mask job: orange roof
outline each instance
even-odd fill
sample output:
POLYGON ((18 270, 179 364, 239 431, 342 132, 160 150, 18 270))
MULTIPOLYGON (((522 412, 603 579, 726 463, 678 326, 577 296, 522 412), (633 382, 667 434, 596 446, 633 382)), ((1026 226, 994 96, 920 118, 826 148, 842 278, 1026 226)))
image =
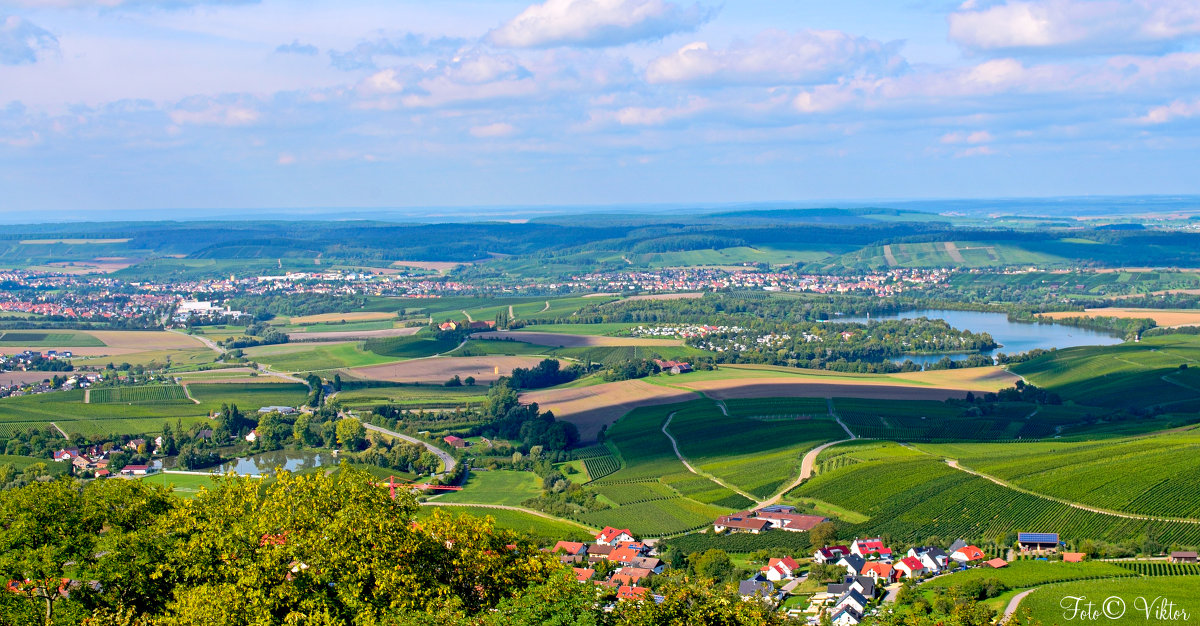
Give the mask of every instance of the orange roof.
POLYGON ((869 561, 864 564, 860 575, 865 575, 872 574, 877 578, 890 578, 893 568, 890 564, 873 561, 869 561))
POLYGON ((619 587, 617 595, 618 600, 641 599, 648 593, 648 589, 643 587, 631 586, 624 585, 619 587))
POLYGON ((635 559, 640 555, 640 551, 630 548, 616 548, 609 555, 609 560, 624 563, 632 562, 635 559))
POLYGON ((574 572, 575 577, 578 582, 588 582, 594 575, 596 570, 585 568, 572 568, 574 572))
POLYGON ((585 551, 585 544, 578 542, 560 541, 556 543, 551 552, 557 552, 561 550, 570 555, 578 555, 585 551))
POLYGON ((1009 564, 1003 559, 999 558, 995 558, 986 562, 986 566, 987 565, 993 568, 999 569, 1007 566, 1009 564))
POLYGON ((981 549, 973 545, 968 545, 956 551, 956 553, 961 553, 969 561, 973 561, 982 559, 986 556, 981 549))
POLYGON ((1064 552, 1062 555, 1064 562, 1082 562, 1086 556, 1086 553, 1064 552))

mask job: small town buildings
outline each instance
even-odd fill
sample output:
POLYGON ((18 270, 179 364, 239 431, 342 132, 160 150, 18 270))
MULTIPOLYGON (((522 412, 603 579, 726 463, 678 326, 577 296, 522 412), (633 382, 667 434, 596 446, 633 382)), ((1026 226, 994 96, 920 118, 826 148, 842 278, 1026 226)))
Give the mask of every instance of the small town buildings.
POLYGON ((849 589, 834 602, 834 609, 838 610, 845 607, 853 608, 859 614, 863 613, 869 600, 856 589, 849 589))
POLYGON ((81 456, 80 451, 76 448, 72 448, 55 451, 53 454, 53 460, 60 462, 72 462, 81 456))
POLYGON ((813 561, 822 564, 833 562, 835 563, 843 557, 850 554, 850 550, 848 546, 836 545, 838 546, 826 546, 817 550, 814 554, 813 561))
POLYGON ((861 557, 853 554, 848 554, 837 561, 837 565, 845 567, 849 575, 853 576, 857 576, 861 575, 867 561, 861 557))
POLYGON ((863 577, 871 577, 876 579, 889 580, 893 577, 894 569, 891 564, 878 561, 867 561, 864 565, 859 575, 863 577))
POLYGON ((835 626, 857 626, 862 620, 862 615, 854 610, 852 607, 846 606, 835 612, 831 619, 831 623, 835 626))
POLYGON ((1194 551, 1172 551, 1169 556, 1169 562, 1174 563, 1198 563, 1198 553, 1194 551))
POLYGON ((1044 554, 1056 552, 1059 548, 1060 544, 1059 535, 1056 533, 1029 533, 1023 532, 1018 534, 1018 545, 1021 552, 1025 553, 1044 554))
POLYGON ((789 556, 781 558, 773 558, 769 559, 768 564, 761 568, 761 572, 766 576, 769 581, 775 582, 792 579, 799 568, 799 564, 789 556))
POLYGON ((834 583, 827 586, 827 592, 836 597, 840 597, 851 591, 856 591, 864 597, 868 599, 873 598, 876 592, 876 584, 874 578, 866 576, 846 576, 843 582, 839 583, 834 583))
POLYGON ((642 580, 647 578, 653 574, 651 570, 633 567, 622 567, 613 574, 610 580, 624 585, 637 586, 642 580))
POLYGON ((617 597, 618 601, 637 600, 641 600, 645 599, 649 592, 648 588, 633 586, 623 585, 618 588, 617 597))
POLYGON ((867 558, 874 554, 885 560, 891 560, 892 550, 886 547, 881 538, 869 538, 860 540, 856 539, 850 545, 850 549, 851 553, 860 557, 867 558))
POLYGON ((591 581, 595 574, 596 573, 594 569, 574 567, 576 568, 572 568, 577 581, 577 582, 584 583, 591 581))
POLYGON ((598 542, 589 546, 587 557, 589 563, 594 563, 600 561, 607 561, 611 552, 615 549, 613 546, 604 544, 598 542))
POLYGON ((573 556, 582 555, 586 555, 588 551, 586 544, 578 542, 560 541, 555 544, 551 551, 553 553, 560 553, 573 556))
POLYGON ((973 545, 965 545, 953 549, 950 555, 951 559, 959 563, 967 563, 982 560, 986 557, 981 549, 973 545))
POLYGON ((271 406, 263 406, 258 409, 258 414, 263 415, 274 412, 277 412, 283 415, 291 415, 299 413, 294 407, 273 405, 271 406))
POLYGON ((761 574, 757 574, 749 579, 739 582, 739 594, 745 601, 755 597, 759 597, 765 600, 769 600, 774 592, 774 584, 768 580, 761 574))
POLYGON ((921 561, 915 557, 906 556, 894 565, 894 575, 898 578, 901 576, 911 578, 915 578, 920 576, 926 572, 925 567, 921 561))
POLYGON ((618 529, 608 526, 603 529, 600 533, 596 535, 596 544, 612 546, 618 543, 630 542, 634 541, 634 537, 629 529, 618 529))
POLYGON ((828 519, 822 516, 794 514, 794 507, 782 506, 772 506, 759 509, 754 512, 757 519, 770 521, 772 530, 776 529, 793 532, 805 532, 828 519))

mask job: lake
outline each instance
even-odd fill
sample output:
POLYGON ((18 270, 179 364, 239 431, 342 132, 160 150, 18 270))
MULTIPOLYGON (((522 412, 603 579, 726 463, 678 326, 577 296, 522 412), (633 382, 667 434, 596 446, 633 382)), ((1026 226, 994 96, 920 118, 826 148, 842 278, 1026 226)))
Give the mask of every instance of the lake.
POLYGON ((301 471, 327 465, 336 465, 338 459, 328 452, 321 452, 309 450, 278 450, 236 459, 221 466, 213 472, 218 473, 236 472, 241 475, 260 476, 274 473, 276 466, 288 471, 301 471))
MULTIPOLYGON (((1001 347, 994 351, 982 353, 988 355, 1001 352, 1008 354, 1018 354, 1035 349, 1058 349, 1078 346, 1111 345, 1125 342, 1123 337, 1099 331, 1055 324, 1041 324, 1010 321, 1004 313, 947 310, 913 310, 890 315, 872 316, 870 320, 877 321, 920 318, 943 319, 955 329, 990 334, 1001 347)), ((970 354, 947 354, 905 356, 893 361, 900 363, 909 360, 924 366, 938 361, 947 356, 954 360, 965 360, 970 354)), ((869 319, 857 317, 840 317, 830 321, 866 323, 869 319)))

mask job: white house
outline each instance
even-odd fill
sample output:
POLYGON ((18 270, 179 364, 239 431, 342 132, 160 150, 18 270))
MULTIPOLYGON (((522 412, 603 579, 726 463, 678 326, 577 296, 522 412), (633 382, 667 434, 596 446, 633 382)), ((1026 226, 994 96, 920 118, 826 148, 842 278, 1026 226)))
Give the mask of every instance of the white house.
POLYGON ((854 609, 857 613, 862 614, 865 610, 868 600, 860 593, 856 590, 852 589, 844 593, 834 604, 835 610, 847 607, 854 609))
POLYGON ((867 558, 873 554, 878 554, 883 559, 890 560, 893 552, 885 546, 881 538, 868 538, 863 540, 856 539, 850 546, 851 553, 860 557, 867 558))
POLYGON ((258 438, 256 430, 253 430, 244 437, 247 442, 255 442, 258 438))
POLYGON ((845 607, 835 612, 830 622, 836 626, 857 626, 861 621, 861 614, 857 613, 852 607, 845 607))
POLYGON ((618 529, 608 526, 603 529, 600 533, 596 535, 596 543, 602 545, 614 545, 620 543, 635 541, 629 529, 618 529))
POLYGON ((907 556, 894 565, 894 569, 900 572, 905 576, 911 578, 919 577, 926 571, 923 563, 915 557, 907 556))
POLYGON ((771 558, 766 566, 762 567, 761 570, 766 576, 769 581, 777 582, 783 580, 789 580, 794 578, 795 572, 799 567, 799 564, 789 556, 782 558, 771 558))

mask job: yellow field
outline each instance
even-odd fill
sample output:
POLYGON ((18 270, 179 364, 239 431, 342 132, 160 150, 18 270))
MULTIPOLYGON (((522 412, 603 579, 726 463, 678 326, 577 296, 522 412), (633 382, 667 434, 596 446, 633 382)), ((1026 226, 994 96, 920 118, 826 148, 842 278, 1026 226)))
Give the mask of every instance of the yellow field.
POLYGON ((486 356, 484 357, 437 357, 418 359, 387 364, 354 368, 347 371, 356 377, 374 380, 415 383, 443 383, 455 375, 464 379, 468 376, 473 376, 480 384, 496 380, 501 376, 509 376, 514 368, 531 368, 543 361, 542 357, 506 356, 486 356))
MULTIPOLYGON (((66 332, 91 335, 105 344, 105 346, 57 346, 53 348, 59 351, 68 350, 81 357, 127 355, 144 352, 153 352, 200 349, 211 354, 204 344, 196 339, 183 334, 163 331, 139 331, 71 330, 66 332)), ((5 352, 12 353, 28 350, 40 352, 47 348, 34 346, 5 346, 5 352)), ((54 334, 59 331, 45 330, 46 334, 54 334)))
POLYGON ((366 321, 373 321, 393 319, 397 316, 393 313, 381 312, 349 312, 347 313, 331 313, 294 317, 290 318, 290 323, 296 325, 301 325, 328 322, 336 322, 343 321, 347 322, 366 321))
POLYGON ((537 345, 555 347, 635 346, 683 346, 682 340, 672 339, 617 337, 519 331, 493 331, 477 337, 493 340, 503 340, 508 339, 537 345))
POLYGON ((555 417, 577 425, 582 440, 589 441, 595 439, 602 426, 610 424, 636 407, 681 402, 697 398, 696 394, 680 389, 650 384, 641 380, 628 380, 583 387, 534 391, 521 394, 522 402, 536 402, 540 409, 552 411, 555 417))
POLYGON ((1059 319, 1081 317, 1113 317, 1125 319, 1132 318, 1147 318, 1152 319, 1160 326, 1168 327, 1194 325, 1200 324, 1200 310, 1141 309, 1133 308, 1104 307, 1106 308, 1089 308, 1082 312, 1054 312, 1041 314, 1052 319, 1059 319))

